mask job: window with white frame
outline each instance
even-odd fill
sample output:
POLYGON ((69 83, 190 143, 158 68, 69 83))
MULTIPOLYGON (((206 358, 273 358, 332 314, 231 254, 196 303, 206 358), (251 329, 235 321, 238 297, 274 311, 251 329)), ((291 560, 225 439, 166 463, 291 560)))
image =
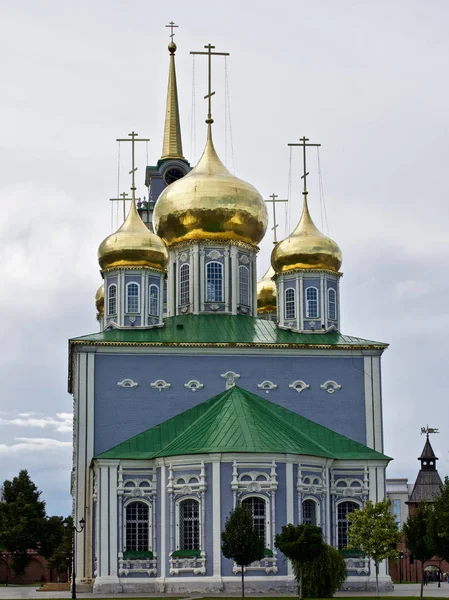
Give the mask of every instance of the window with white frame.
POLYGON ((239 268, 239 304, 245 306, 250 306, 250 272, 248 267, 242 264, 239 268))
POLYGON ((285 292, 285 319, 296 319, 296 313, 295 290, 292 288, 288 288, 285 292))
POLYGON ((140 288, 139 284, 133 282, 126 285, 126 313, 139 313, 139 294, 140 288))
POLYGON ((257 530, 264 541, 266 546, 267 533, 266 518, 266 503, 264 499, 259 497, 247 497, 242 502, 242 506, 246 506, 250 508, 252 513, 253 521, 254 528, 257 530))
POLYGON ((149 287, 149 314, 152 316, 159 316, 160 309, 159 308, 159 287, 152 283, 149 287))
POLYGON ((315 287, 308 287, 306 290, 306 317, 311 318, 318 318, 319 314, 318 307, 318 289, 315 287))
POLYGON ((212 261, 206 264, 206 302, 223 302, 223 266, 220 262, 212 261))
POLYGON ((317 505, 315 501, 310 499, 305 499, 302 504, 302 523, 304 524, 317 525, 317 505))
POLYGON ((348 541, 348 537, 347 533, 349 528, 350 523, 347 518, 347 515, 351 513, 360 508, 358 504, 350 501, 346 501, 338 504, 337 507, 337 542, 339 550, 344 549, 347 545, 348 541))
POLYGON ((149 506, 143 502, 137 501, 136 502, 132 502, 126 506, 126 525, 125 548, 126 551, 146 551, 150 549, 149 544, 150 539, 149 534, 149 506))
POLYGON ((331 289, 328 289, 328 318, 331 320, 336 320, 337 318, 336 297, 336 292, 333 288, 329 288, 331 289))
POLYGON ((190 300, 190 264, 183 264, 180 269, 180 304, 182 305, 189 304, 190 300))
POLYGON ((192 499, 185 499, 179 503, 179 550, 196 550, 200 549, 200 508, 199 501, 192 499))
POLYGON ((110 284, 108 287, 108 315, 115 315, 117 312, 117 285, 115 284, 110 284))

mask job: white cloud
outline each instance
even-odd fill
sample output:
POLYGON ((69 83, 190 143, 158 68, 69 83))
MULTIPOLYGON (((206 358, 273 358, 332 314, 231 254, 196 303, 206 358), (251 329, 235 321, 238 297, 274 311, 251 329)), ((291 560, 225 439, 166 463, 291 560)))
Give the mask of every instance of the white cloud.
POLYGON ((66 453, 71 451, 72 443, 49 438, 39 438, 17 437, 12 444, 0 444, 0 455, 8 455, 27 454, 31 455, 35 453, 47 453, 57 450, 66 453))
POLYGON ((0 418, 0 425, 6 426, 33 427, 39 428, 52 427, 58 432, 65 433, 72 431, 73 423, 73 417, 71 413, 57 413, 55 417, 39 417, 37 413, 19 413, 18 416, 12 416, 8 418, 0 418))

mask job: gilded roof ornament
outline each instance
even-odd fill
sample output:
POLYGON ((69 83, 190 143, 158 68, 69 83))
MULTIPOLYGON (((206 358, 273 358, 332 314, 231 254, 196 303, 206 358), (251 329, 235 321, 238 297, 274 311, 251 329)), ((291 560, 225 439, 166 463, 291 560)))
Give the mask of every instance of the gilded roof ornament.
POLYGON ((170 61, 168 82, 166 108, 162 155, 160 160, 167 159, 184 159, 183 154, 179 110, 175 62, 175 54, 177 47, 173 40, 173 29, 179 27, 172 22, 165 27, 171 27, 171 40, 168 46, 170 57, 170 61))

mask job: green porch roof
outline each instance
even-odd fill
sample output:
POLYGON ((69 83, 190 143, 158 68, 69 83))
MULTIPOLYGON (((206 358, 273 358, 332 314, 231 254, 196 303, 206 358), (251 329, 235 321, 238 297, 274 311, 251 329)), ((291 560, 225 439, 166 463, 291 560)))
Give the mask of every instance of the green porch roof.
POLYGON ((387 344, 344 335, 339 332, 305 333, 279 328, 273 321, 241 315, 227 315, 211 314, 188 315, 165 318, 164 326, 145 329, 114 329, 71 339, 71 344, 117 345, 182 346, 212 346, 223 345, 227 346, 292 347, 302 347, 315 348, 332 347, 336 349, 385 349, 387 344))
POLYGON ((303 417, 266 399, 235 386, 199 405, 112 448, 96 457, 103 459, 149 459, 190 454, 215 453, 284 453, 316 456, 337 459, 362 460, 391 460, 386 456, 303 417))

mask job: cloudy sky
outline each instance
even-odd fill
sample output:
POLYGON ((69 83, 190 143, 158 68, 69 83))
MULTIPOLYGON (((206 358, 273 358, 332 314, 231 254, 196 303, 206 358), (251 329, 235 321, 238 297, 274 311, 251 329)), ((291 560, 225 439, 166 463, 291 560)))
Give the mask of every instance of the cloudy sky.
MULTIPOLYGON (((185 157, 195 164, 205 139, 205 59, 188 54, 210 42, 231 56, 214 61, 214 109, 216 149, 236 174, 252 183, 266 197, 273 192, 292 199, 286 218, 280 210, 280 238, 294 225, 300 214, 301 157, 297 148, 291 155, 287 145, 304 135, 319 143, 323 198, 320 202, 318 159, 314 150, 309 154, 310 208, 318 226, 325 205, 329 233, 343 249, 342 332, 392 344, 383 357, 385 452, 395 458, 388 475, 415 479, 424 438, 418 432, 423 424, 441 428, 432 440, 442 476, 449 473, 448 416, 449 371, 447 358, 449 230, 448 189, 449 2, 442 0, 364 0, 192 1, 153 2, 140 0, 118 1, 3 0, 0 5, 0 276, 2 282, 0 332, 0 482, 26 467, 43 493, 50 515, 70 512, 71 398, 67 393, 67 338, 97 331, 93 296, 101 280, 96 259, 97 246, 118 222, 108 199, 128 188, 129 150, 122 143, 119 182, 116 138, 126 136, 132 129, 151 140, 148 149, 149 164, 155 164, 161 153, 168 63, 168 21, 180 24, 176 34, 178 81, 185 157)), ((145 143, 138 149, 138 195, 144 195, 145 143)), ((259 271, 267 269, 272 240, 268 233, 261 247, 259 271)))

